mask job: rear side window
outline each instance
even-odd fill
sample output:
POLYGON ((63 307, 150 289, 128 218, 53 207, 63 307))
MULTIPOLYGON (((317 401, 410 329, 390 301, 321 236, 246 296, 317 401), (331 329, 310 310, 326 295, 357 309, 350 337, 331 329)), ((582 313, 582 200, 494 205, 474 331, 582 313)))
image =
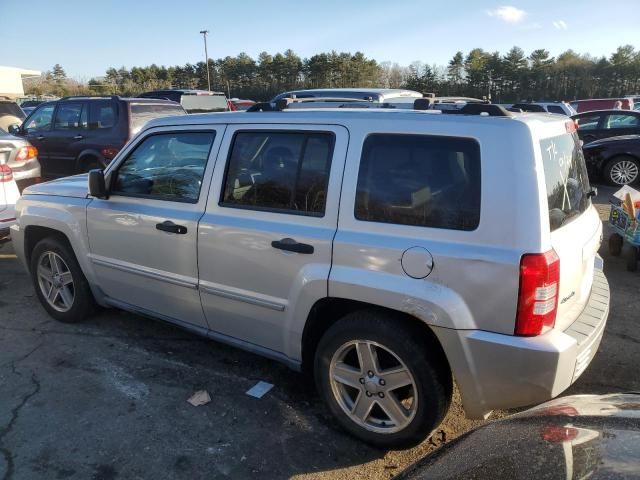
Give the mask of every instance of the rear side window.
POLYGON ((550 230, 554 231, 577 217, 589 207, 591 203, 588 194, 590 187, 582 150, 578 136, 574 134, 565 134, 541 140, 540 143, 545 175, 550 223, 550 230))
POLYGON ((566 115, 565 111, 559 106, 555 105, 548 105, 547 108, 548 112, 556 114, 566 115))
POLYGON ((91 102, 91 120, 89 124, 89 129, 109 129, 115 127, 117 120, 117 109, 115 104, 111 102, 105 102, 101 101, 97 102, 91 102))
POLYGON ((240 132, 235 135, 228 163, 221 205, 235 207, 312 216, 324 216, 326 196, 333 150, 334 137, 332 133, 316 132, 263 132, 240 132))
POLYGON ((364 144, 358 180, 355 209, 355 216, 358 220, 460 230, 474 230, 479 225, 481 186, 480 152, 478 143, 471 139, 421 135, 376 134, 368 136, 364 144))
POLYGON ((152 119, 165 116, 178 115, 184 115, 185 113, 184 109, 179 104, 144 104, 130 104, 131 120, 131 133, 135 134, 142 129, 145 124, 152 119))

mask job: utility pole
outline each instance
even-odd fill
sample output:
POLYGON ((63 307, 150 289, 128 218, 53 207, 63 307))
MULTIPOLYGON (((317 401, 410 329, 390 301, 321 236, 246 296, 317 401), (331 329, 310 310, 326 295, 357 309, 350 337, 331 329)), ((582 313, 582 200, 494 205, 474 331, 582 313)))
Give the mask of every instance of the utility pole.
POLYGON ((203 35, 204 40, 205 56, 205 66, 207 74, 208 90, 211 91, 211 85, 209 67, 208 61, 207 42, 207 34, 210 32, 207 30, 203 30, 199 32, 199 33, 203 35))

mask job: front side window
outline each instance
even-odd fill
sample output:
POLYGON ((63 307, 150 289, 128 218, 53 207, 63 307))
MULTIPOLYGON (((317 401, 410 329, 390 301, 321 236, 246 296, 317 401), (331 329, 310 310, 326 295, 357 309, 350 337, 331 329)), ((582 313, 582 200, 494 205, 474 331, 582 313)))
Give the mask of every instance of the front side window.
POLYGON ((82 103, 64 103, 59 105, 55 115, 54 126, 54 130, 69 130, 82 129, 87 127, 87 112, 82 103))
POLYGON ((240 132, 235 135, 228 162, 221 205, 244 208, 314 216, 324 215, 334 137, 332 133, 304 132, 262 132, 240 132))
POLYGON ((640 117, 634 115, 622 114, 615 114, 613 115, 608 115, 605 124, 605 128, 610 129, 615 129, 636 128, 640 126, 640 117))
POLYGON ((599 123, 601 116, 599 115, 587 115, 579 117, 576 121, 577 127, 580 131, 587 130, 594 130, 599 127, 599 123))
POLYGON ((582 149, 577 134, 566 134, 541 140, 540 144, 543 161, 548 202, 550 225, 550 230, 554 231, 577 217, 590 206, 589 193, 591 189, 588 178, 582 149))
POLYGON ((39 108, 28 118, 23 128, 26 133, 30 133, 48 130, 51 128, 52 120, 55 105, 51 104, 52 105, 46 105, 39 108))
POLYGON ((373 134, 366 138, 363 148, 358 179, 355 208, 355 216, 358 220, 460 230, 473 230, 478 227, 480 216, 480 152, 478 143, 472 139, 419 135, 389 134, 373 134))
POLYGON ((128 196, 134 196, 173 201, 196 203, 199 197, 204 173, 212 143, 215 137, 215 132, 176 132, 152 135, 143 140, 128 157, 118 169, 112 193, 128 196))

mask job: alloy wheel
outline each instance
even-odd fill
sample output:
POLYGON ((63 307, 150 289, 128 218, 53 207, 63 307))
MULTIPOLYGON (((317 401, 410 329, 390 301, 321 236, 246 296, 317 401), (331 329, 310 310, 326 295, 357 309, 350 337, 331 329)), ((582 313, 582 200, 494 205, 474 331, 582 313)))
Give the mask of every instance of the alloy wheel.
POLYGON ((57 311, 64 313, 68 311, 72 308, 75 297, 75 289, 72 274, 68 266, 61 256, 52 251, 48 251, 41 254, 37 264, 37 275, 39 287, 43 296, 51 307, 57 311))
POLYGON ((637 164, 629 160, 622 160, 612 165, 610 172, 610 178, 615 184, 622 185, 630 184, 636 181, 638 177, 639 171, 637 164))
POLYGON ((376 342, 364 340, 353 340, 342 345, 332 357, 330 367, 330 383, 334 397, 345 414, 354 422, 365 429, 378 433, 396 433, 409 425, 415 416, 418 403, 418 395, 415 378, 400 357, 388 348, 376 342))

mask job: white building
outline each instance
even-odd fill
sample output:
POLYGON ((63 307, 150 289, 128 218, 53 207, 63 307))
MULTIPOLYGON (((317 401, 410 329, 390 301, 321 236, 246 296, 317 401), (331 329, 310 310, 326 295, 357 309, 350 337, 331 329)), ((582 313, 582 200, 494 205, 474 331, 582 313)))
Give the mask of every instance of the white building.
POLYGON ((15 67, 0 66, 0 96, 6 96, 12 99, 23 97, 24 93, 23 80, 27 78, 39 77, 42 73, 40 71, 24 69, 15 67))

